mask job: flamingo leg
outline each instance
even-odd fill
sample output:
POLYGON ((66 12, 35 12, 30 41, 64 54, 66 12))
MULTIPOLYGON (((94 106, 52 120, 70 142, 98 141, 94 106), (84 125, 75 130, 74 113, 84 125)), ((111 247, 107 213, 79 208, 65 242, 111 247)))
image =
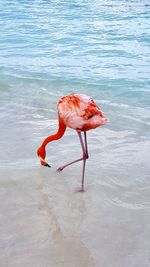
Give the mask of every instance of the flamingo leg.
POLYGON ((83 154, 84 155, 80 158, 67 164, 62 166, 57 169, 58 172, 59 170, 59 172, 63 170, 65 168, 73 164, 83 160, 82 178, 82 182, 80 191, 84 191, 84 183, 85 169, 86 161, 88 158, 89 157, 88 154, 87 141, 86 132, 84 132, 84 142, 83 140, 81 132, 77 132, 79 137, 80 142, 83 154))
POLYGON ((89 157, 88 152, 87 140, 86 131, 84 131, 84 137, 85 149, 87 157, 88 158, 89 157))
MULTIPOLYGON (((84 182, 85 172, 86 160, 88 159, 89 155, 88 154, 87 139, 86 132, 84 132, 84 143, 83 148, 82 148, 84 152, 82 153, 84 153, 83 162, 82 177, 81 190, 79 191, 84 191, 84 182)), ((80 138, 81 137, 82 140, 82 137, 81 136, 78 137, 80 138)), ((83 139, 82 142, 83 144, 83 139)))

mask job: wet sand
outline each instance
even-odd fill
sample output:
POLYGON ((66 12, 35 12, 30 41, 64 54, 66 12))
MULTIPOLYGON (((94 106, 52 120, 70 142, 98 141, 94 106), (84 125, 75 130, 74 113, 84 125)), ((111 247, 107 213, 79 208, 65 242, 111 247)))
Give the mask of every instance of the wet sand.
MULTIPOLYGON (((1 254, 0 258, 1 266, 46 266, 95 266, 93 258, 89 250, 81 239, 79 233, 66 230, 66 226, 68 223, 68 219, 72 221, 71 215, 64 211, 56 212, 62 204, 62 200, 59 196, 56 187, 53 191, 54 195, 49 195, 39 173, 35 170, 29 170, 25 171, 14 171, 9 173, 3 172, 3 178, 1 178, 1 188, 3 189, 1 192, 1 209, 3 217, 1 227, 1 254), (65 217, 60 214, 65 213, 65 217), (70 217, 67 219, 66 214, 70 217)), ((80 223, 74 223, 73 228, 80 228, 80 223)), ((65 198, 64 196, 63 202, 67 207, 72 203, 64 202, 65 198)), ((82 211, 74 211, 80 213, 77 215, 82 217, 82 211)), ((71 193, 66 190, 64 194, 69 193, 68 198, 71 193)), ((74 196, 75 197, 82 197, 80 196, 74 196)))
POLYGON ((32 169, 8 170, 2 170, 0 181, 1 186, 0 195, 1 222, 0 231, 1 240, 0 257, 0 266, 3 267, 29 267, 33 266, 40 267, 94 267, 124 267, 129 266, 144 267, 148 267, 150 263, 149 250, 149 242, 147 238, 149 231, 149 210, 136 205, 134 209, 121 206, 115 204, 114 198, 114 204, 107 201, 107 194, 112 192, 111 187, 106 189, 104 185, 94 184, 90 183, 90 178, 87 174, 89 181, 86 188, 88 190, 84 193, 74 193, 74 188, 77 183, 73 175, 69 181, 68 170, 58 175, 53 169, 39 168, 32 169))

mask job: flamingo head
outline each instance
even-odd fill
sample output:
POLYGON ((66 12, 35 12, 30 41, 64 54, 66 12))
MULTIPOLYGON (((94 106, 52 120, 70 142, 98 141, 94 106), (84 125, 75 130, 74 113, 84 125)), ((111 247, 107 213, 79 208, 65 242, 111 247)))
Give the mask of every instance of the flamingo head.
POLYGON ((46 154, 46 152, 45 147, 42 146, 38 148, 37 153, 37 154, 40 159, 41 164, 42 166, 51 167, 45 160, 46 154))

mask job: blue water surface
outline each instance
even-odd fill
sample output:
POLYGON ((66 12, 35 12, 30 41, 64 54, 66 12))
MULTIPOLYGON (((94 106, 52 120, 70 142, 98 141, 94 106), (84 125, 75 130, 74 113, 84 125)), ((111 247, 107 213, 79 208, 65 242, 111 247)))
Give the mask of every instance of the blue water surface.
POLYGON ((0 0, 0 104, 2 111, 1 115, 4 120, 4 124, 10 120, 14 121, 19 120, 24 116, 31 116, 31 120, 38 116, 43 116, 41 120, 50 119, 55 112, 58 99, 63 95, 72 92, 84 93, 95 98, 102 107, 110 121, 107 127, 114 130, 119 131, 129 130, 134 132, 137 137, 149 138, 150 116, 150 22, 150 5, 148 0, 138 1, 120 1, 114 0, 109 1, 105 0, 93 1, 76 0, 72 1, 33 1, 17 0, 13 1, 7 0, 0 0), (48 113, 43 113, 45 107, 48 113), (31 109, 34 113, 32 118, 31 109), (15 115, 18 114, 17 120, 15 115))

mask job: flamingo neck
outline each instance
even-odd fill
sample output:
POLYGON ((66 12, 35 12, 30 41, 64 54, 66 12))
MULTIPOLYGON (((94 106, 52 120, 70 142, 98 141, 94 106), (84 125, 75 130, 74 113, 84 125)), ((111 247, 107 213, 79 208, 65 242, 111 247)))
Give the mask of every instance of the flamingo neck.
POLYGON ((57 133, 47 137, 43 142, 37 151, 37 154, 40 158, 42 162, 43 159, 45 163, 46 152, 46 148, 45 150, 47 144, 52 141, 60 139, 64 134, 66 129, 66 126, 63 121, 59 118, 59 125, 57 133))
POLYGON ((64 134, 66 129, 66 126, 60 118, 59 121, 59 125, 57 133, 47 137, 43 142, 41 146, 41 147, 45 148, 48 143, 52 141, 60 139, 64 134))

